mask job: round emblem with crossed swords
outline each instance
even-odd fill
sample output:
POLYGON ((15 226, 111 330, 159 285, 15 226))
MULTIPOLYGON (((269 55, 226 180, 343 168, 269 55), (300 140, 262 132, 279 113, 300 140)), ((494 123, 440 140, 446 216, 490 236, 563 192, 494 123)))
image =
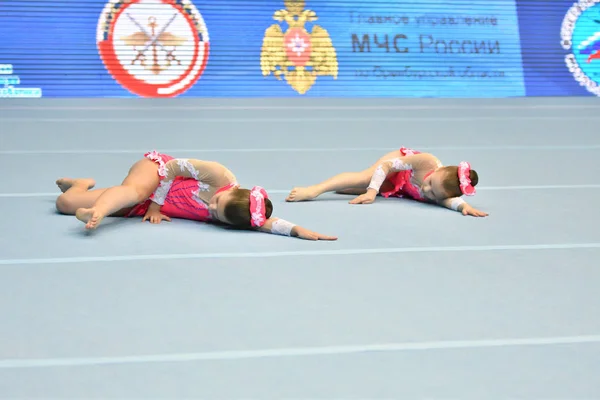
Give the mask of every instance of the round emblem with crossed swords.
POLYGON ((204 20, 190 0, 111 0, 105 7, 100 18, 97 31, 97 44, 102 61, 113 78, 124 88, 137 95, 145 97, 174 97, 183 93, 193 86, 205 71, 209 53, 209 36, 204 20))

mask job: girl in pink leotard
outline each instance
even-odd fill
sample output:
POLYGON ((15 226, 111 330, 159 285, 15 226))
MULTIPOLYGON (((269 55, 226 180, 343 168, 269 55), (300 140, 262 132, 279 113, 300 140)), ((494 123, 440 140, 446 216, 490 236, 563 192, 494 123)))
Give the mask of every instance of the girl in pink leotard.
POLYGON ((489 214, 476 209, 465 202, 460 196, 464 195, 471 196, 475 194, 475 187, 478 182, 478 173, 466 162, 462 162, 457 166, 443 166, 439 159, 429 153, 422 153, 405 147, 385 155, 369 168, 361 172, 350 172, 337 175, 319 184, 307 187, 296 187, 289 194, 285 201, 293 202, 311 200, 326 192, 334 191, 338 193, 358 195, 350 204, 372 204, 378 194, 384 197, 404 197, 424 202, 436 204, 460 212, 464 215, 483 217, 489 214))
POLYGON ((128 175, 121 185, 105 189, 90 190, 96 183, 91 179, 77 179, 63 178, 56 181, 63 193, 56 200, 57 210, 63 214, 74 215, 85 224, 86 229, 96 229, 105 216, 142 217, 144 222, 159 223, 164 220, 170 221, 172 217, 207 222, 216 221, 236 227, 312 240, 336 240, 336 237, 328 236, 311 231, 282 219, 271 217, 273 206, 264 189, 255 185, 251 190, 240 188, 232 172, 222 165, 216 162, 192 159, 176 158, 154 151, 148 153, 131 167, 128 175))

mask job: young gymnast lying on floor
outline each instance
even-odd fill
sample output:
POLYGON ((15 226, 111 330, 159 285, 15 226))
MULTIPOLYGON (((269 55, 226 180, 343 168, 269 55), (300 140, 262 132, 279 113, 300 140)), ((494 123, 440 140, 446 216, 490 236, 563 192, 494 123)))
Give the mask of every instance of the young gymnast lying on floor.
POLYGON ((122 184, 111 188, 90 190, 96 185, 94 179, 79 179, 61 178, 56 182, 63 193, 56 200, 57 210, 63 214, 74 215, 85 224, 86 229, 96 229, 104 217, 110 216, 129 217, 143 217, 143 221, 156 223, 173 218, 179 218, 207 222, 216 221, 236 227, 311 240, 337 240, 337 237, 329 236, 314 232, 279 218, 271 217, 273 206, 265 190, 260 187, 255 187, 251 190, 240 188, 233 173, 217 162, 175 158, 155 152, 150 152, 132 166, 122 184))
POLYGON ((464 215, 469 215, 477 217, 485 217, 489 214, 476 209, 464 201, 460 196, 464 195, 471 196, 475 194, 475 187, 478 182, 478 175, 467 162, 462 162, 457 166, 443 166, 439 159, 429 153, 421 153, 405 147, 385 155, 369 168, 361 172, 348 172, 337 175, 318 184, 307 187, 296 187, 289 194, 285 201, 294 202, 312 200, 324 193, 334 191, 341 194, 359 195, 349 203, 354 204, 372 204, 378 194, 384 197, 405 197, 420 201, 439 205, 460 212, 464 215))

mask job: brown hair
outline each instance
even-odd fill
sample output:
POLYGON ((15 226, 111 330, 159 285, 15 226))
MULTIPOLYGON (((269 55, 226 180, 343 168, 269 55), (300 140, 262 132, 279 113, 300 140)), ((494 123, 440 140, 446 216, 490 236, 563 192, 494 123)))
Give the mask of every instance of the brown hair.
MULTIPOLYGON (((462 192, 460 188, 460 183, 458 175, 458 166, 449 166, 442 169, 447 173, 445 178, 443 182, 443 187, 448 197, 458 197, 462 196, 462 192)), ((470 172, 469 177, 471 181, 471 186, 476 186, 478 182, 478 175, 476 171, 472 169, 470 172)))
MULTIPOLYGON (((230 200, 224 208, 224 216, 233 226, 241 228, 251 228, 250 197, 250 190, 238 188, 232 191, 230 200)), ((268 219, 271 215, 273 210, 272 202, 268 199, 265 199, 266 218, 268 219)))

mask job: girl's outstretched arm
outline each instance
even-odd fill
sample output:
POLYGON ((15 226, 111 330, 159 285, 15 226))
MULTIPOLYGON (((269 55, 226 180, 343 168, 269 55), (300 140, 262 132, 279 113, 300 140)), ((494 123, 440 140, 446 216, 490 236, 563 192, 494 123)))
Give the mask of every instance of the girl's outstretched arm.
POLYGON ((461 198, 459 197, 452 198, 448 198, 438 202, 438 204, 443 206, 449 209, 460 212, 464 215, 470 215, 476 217, 485 217, 489 215, 489 214, 474 208, 461 198))
POLYGON ((309 230, 300 226, 279 218, 270 217, 262 227, 258 228, 258 231, 286 236, 296 237, 308 240, 329 240, 327 241, 337 240, 337 237, 325 235, 315 232, 309 230))

